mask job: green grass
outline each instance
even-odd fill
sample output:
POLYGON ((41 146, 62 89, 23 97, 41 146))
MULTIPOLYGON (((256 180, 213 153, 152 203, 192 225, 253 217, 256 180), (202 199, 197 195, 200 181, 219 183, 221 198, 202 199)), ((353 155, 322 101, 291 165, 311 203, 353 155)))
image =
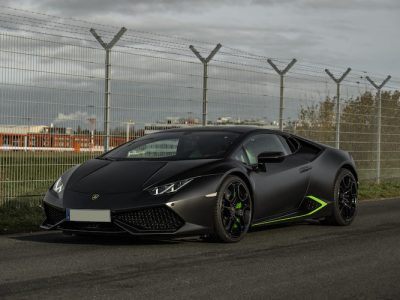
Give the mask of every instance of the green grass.
POLYGON ((83 162, 99 154, 100 153, 80 153, 38 152, 13 152, 0 152, 0 204, 5 202, 14 201, 15 198, 27 198, 44 194, 50 185, 63 173, 72 166, 83 162))
POLYGON ((40 230, 39 225, 44 221, 44 215, 39 205, 44 194, 52 183, 66 170, 73 166, 100 154, 98 153, 78 153, 68 152, 64 153, 54 152, 22 152, 10 151, 8 152, 0 152, 0 234, 20 232, 36 231, 40 230))
POLYGON ((40 225, 44 220, 45 217, 42 208, 38 205, 33 205, 27 201, 20 201, 16 200, 12 205, 8 204, 0 207, 0 234, 5 234, 21 232, 31 232, 40 230, 40 225))
POLYGON ((368 182, 364 182, 360 183, 359 190, 359 200, 375 199, 386 198, 391 198, 400 197, 400 181, 393 181, 391 182, 385 182, 378 185, 378 184, 368 182))

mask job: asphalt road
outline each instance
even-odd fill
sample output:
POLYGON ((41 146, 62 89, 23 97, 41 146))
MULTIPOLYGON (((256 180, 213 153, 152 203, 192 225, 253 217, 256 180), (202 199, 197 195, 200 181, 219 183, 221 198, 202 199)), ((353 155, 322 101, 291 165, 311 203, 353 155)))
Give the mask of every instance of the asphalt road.
POLYGON ((338 227, 313 224, 303 224, 265 228, 251 233, 238 244, 212 244, 193 239, 181 241, 142 241, 133 239, 87 238, 65 236, 57 232, 0 236, 0 299, 69 299, 73 298, 92 299, 140 299, 144 298, 175 299, 243 298, 262 299, 280 298, 319 299, 345 299, 349 298, 364 299, 400 299, 400 199, 363 202, 360 206, 358 217, 351 227, 338 227))

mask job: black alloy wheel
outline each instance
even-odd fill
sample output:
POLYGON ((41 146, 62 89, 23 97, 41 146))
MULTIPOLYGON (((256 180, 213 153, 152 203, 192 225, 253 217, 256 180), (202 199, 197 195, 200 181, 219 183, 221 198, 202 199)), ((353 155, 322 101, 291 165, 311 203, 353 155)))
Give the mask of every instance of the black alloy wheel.
POLYGON ((236 176, 228 176, 222 184, 218 192, 216 209, 215 214, 214 238, 223 242, 236 242, 242 239, 247 232, 250 226, 252 213, 252 204, 251 195, 248 187, 242 179, 236 176))
POLYGON ((338 201, 340 213, 343 219, 347 221, 352 219, 355 215, 357 202, 357 184, 353 176, 347 175, 341 179, 339 190, 338 201))
POLYGON ((341 169, 337 177, 334 189, 334 204, 333 211, 332 215, 326 218, 327 223, 344 226, 349 225, 353 222, 357 212, 358 192, 358 185, 355 177, 352 172, 347 169, 341 169))

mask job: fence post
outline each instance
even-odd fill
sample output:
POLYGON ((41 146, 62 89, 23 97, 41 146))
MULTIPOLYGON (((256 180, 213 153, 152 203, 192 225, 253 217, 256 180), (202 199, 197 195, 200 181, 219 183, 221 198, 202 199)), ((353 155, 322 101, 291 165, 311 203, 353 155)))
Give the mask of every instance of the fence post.
POLYGON ((340 147, 340 84, 349 73, 351 70, 351 68, 348 68, 342 75, 340 78, 336 78, 328 69, 325 69, 325 71, 337 85, 336 104, 336 131, 335 146, 338 150, 340 147))
POLYGON ((289 70, 297 61, 296 59, 292 59, 292 61, 287 65, 285 69, 281 70, 277 68, 277 66, 273 63, 271 59, 267 59, 267 61, 272 67, 280 76, 280 99, 279 118, 279 130, 283 131, 283 108, 284 110, 283 103, 284 81, 284 76, 289 70))
POLYGON ((208 64, 214 56, 219 50, 222 46, 219 42, 214 49, 212 51, 207 58, 203 58, 193 45, 188 46, 192 51, 202 63, 203 65, 203 99, 202 120, 202 125, 205 126, 207 125, 207 113, 208 115, 207 107, 208 103, 207 98, 207 91, 208 69, 208 64))
POLYGON ((386 79, 379 85, 378 85, 372 80, 371 80, 369 76, 366 76, 366 78, 370 83, 377 91, 378 110, 377 139, 377 147, 376 168, 376 183, 380 185, 381 173, 381 90, 387 82, 392 78, 389 74, 386 79))
MULTIPOLYGON (((135 121, 134 123, 133 120, 130 120, 126 122, 126 141, 127 143, 130 139, 130 129, 131 125, 135 125, 135 121)), ((133 133, 134 135, 134 132, 133 133)), ((134 136, 133 137, 134 139, 134 136)))
POLYGON ((126 31, 127 29, 124 27, 122 27, 109 43, 105 43, 100 36, 96 33, 95 29, 91 28, 90 31, 96 39, 105 50, 105 86, 104 97, 105 101, 104 110, 104 152, 108 151, 110 147, 110 91, 111 69, 110 59, 111 57, 111 50, 112 48, 126 31))

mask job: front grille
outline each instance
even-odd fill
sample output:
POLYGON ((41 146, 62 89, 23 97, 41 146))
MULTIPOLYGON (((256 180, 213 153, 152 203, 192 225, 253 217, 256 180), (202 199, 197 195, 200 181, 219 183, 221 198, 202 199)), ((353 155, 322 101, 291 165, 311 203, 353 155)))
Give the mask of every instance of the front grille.
POLYGON ((45 223, 52 225, 54 225, 60 222, 66 218, 66 213, 64 209, 57 208, 44 203, 44 207, 46 216, 46 220, 45 223))
POLYGON ((175 231, 181 227, 184 223, 182 219, 175 213, 167 207, 155 207, 151 208, 148 208, 132 211, 116 213, 113 217, 114 219, 132 227, 140 231, 157 231, 161 232, 165 231, 170 232, 175 231))

